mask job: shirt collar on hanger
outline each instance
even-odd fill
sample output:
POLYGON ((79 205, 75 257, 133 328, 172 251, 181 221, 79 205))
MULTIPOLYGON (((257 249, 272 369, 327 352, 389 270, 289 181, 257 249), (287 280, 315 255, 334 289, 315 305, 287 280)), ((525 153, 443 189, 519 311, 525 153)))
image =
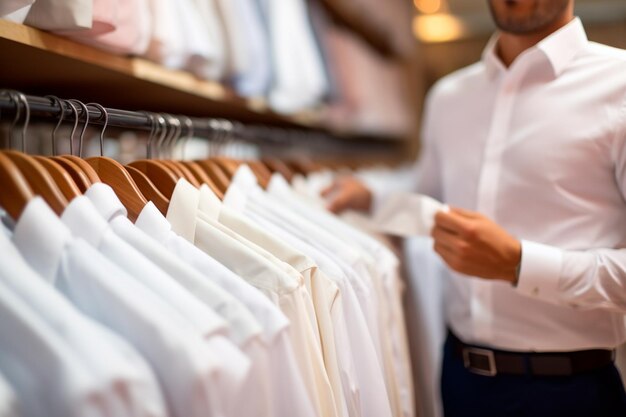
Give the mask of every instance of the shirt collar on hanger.
POLYGON ((142 210, 135 223, 136 226, 153 238, 158 242, 165 242, 171 232, 171 225, 167 220, 152 202, 149 202, 142 210))
MULTIPOLYGON (((544 60, 549 64, 552 74, 556 79, 567 67, 579 51, 589 42, 580 18, 576 17, 566 25, 548 36, 533 47, 524 52, 518 59, 523 58, 523 55, 532 54, 537 51, 542 51, 544 60)), ((492 77, 499 73, 507 70, 497 54, 497 43, 500 35, 496 33, 490 39, 482 54, 482 61, 486 68, 488 75, 492 77)))
POLYGON ((13 236, 13 241, 31 267, 47 280, 52 282, 55 278, 64 248, 72 239, 70 230, 66 227, 49 207, 42 198, 36 197, 28 203, 16 225, 13 236))
POLYGON ((213 220, 218 220, 221 210, 222 204, 220 200, 206 184, 202 184, 200 188, 199 203, 199 210, 213 220))
POLYGON ((114 218, 118 216, 127 217, 127 211, 126 209, 117 196, 114 191, 109 185, 102 183, 95 183, 85 192, 85 196, 91 201, 98 211, 107 222, 109 222, 114 218))
POLYGON ((87 197, 80 196, 73 199, 64 211, 61 217, 62 221, 71 231, 74 236, 80 237, 88 241, 92 246, 96 248, 100 246, 100 242, 104 234, 109 227, 107 221, 103 219, 98 211, 87 197))
POLYGON ((223 203, 232 209, 238 212, 242 212, 248 204, 248 197, 253 190, 258 187, 256 178, 250 168, 243 163, 237 170, 233 177, 224 197, 223 203))
POLYGON ((194 186, 184 179, 180 179, 177 184, 171 197, 166 217, 171 226, 173 231, 187 240, 193 242, 195 238, 196 220, 196 216, 199 206, 200 192, 194 186))

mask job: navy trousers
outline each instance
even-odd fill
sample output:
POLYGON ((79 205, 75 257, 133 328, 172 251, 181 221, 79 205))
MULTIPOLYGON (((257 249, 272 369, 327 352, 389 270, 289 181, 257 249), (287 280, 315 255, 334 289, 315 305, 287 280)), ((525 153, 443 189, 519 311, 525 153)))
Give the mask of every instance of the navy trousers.
POLYGON ((462 359, 454 354, 452 343, 449 336, 444 347, 444 359, 442 371, 441 386, 445 417, 626 417, 626 394, 618 371, 613 364, 590 372, 564 377, 539 377, 528 375, 497 375, 493 377, 478 375, 470 372, 464 367, 462 359))

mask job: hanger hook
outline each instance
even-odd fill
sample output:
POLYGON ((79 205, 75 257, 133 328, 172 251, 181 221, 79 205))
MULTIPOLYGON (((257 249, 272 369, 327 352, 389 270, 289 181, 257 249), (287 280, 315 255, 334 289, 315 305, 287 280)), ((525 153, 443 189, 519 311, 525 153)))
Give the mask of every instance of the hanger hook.
POLYGON ((158 126, 157 128, 156 118, 154 114, 150 112, 146 111, 141 111, 142 115, 143 114, 149 119, 151 128, 150 127, 150 132, 147 140, 146 151, 146 155, 147 159, 150 159, 152 154, 152 142, 157 132, 158 126))
POLYGON ((83 142, 85 133, 89 123, 89 110, 83 102, 76 99, 71 99, 68 101, 76 103, 80 106, 82 111, 85 115, 85 122, 81 130, 79 139, 78 157, 82 157, 83 142))
POLYGON ((168 139, 167 146, 169 150, 169 158, 173 159, 174 148, 179 140, 182 134, 182 123, 178 117, 172 115, 168 115, 170 118, 170 125, 173 126, 173 130, 172 134, 168 139))
POLYGON ((22 148, 22 152, 25 152, 26 135, 30 120, 30 106, 26 97, 23 93, 17 91, 16 94, 19 100, 23 103, 25 111, 25 116, 24 123, 22 129, 21 142, 22 148))
POLYGON ((104 117, 104 124, 100 132, 99 139, 100 152, 100 156, 104 156, 103 149, 104 137, 104 133, 108 125, 109 120, 109 116, 108 112, 106 108, 100 104, 95 102, 86 104, 87 108, 89 106, 95 107, 101 112, 100 117, 96 120, 100 121, 104 117))
POLYGON ((9 143, 9 148, 12 148, 13 136, 13 132, 16 125, 21 115, 21 106, 19 101, 16 96, 15 91, 11 90, 6 90, 5 92, 10 98, 11 102, 15 104, 16 112, 15 116, 9 128, 9 137, 8 135, 9 143))
POLYGON ((70 106, 72 112, 74 117, 74 121, 69 140, 70 140, 70 154, 74 156, 73 147, 74 139, 74 135, 77 129, 79 121, 79 115, 78 110, 74 103, 71 102, 73 101, 67 100, 63 100, 63 102, 70 106))
POLYGON ((157 152, 156 153, 156 157, 161 160, 162 154, 162 147, 164 140, 170 133, 170 126, 168 122, 164 113, 158 113, 157 116, 157 120, 162 131, 158 139, 157 138, 156 148, 157 152))
POLYGON ((184 138, 181 150, 181 156, 182 160, 185 160, 186 154, 186 146, 189 140, 193 137, 194 133, 194 126, 193 122, 191 118, 187 116, 183 116, 185 120, 184 123, 187 129, 187 133, 184 138))
POLYGON ((65 107, 62 102, 57 96, 52 95, 48 95, 44 97, 51 100, 54 106, 58 105, 60 109, 60 115, 58 120, 52 132, 51 138, 52 140, 52 152, 53 156, 56 156, 56 134, 59 128, 65 117, 65 107))

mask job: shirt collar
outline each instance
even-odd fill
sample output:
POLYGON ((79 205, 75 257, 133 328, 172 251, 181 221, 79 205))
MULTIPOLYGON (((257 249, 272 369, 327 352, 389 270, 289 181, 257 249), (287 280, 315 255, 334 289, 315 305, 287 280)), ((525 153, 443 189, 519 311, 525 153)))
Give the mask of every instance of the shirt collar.
POLYGON ((71 242, 72 238, 70 230, 66 227, 40 197, 36 197, 28 203, 16 225, 13 236, 13 242, 30 266, 48 281, 52 282, 55 278, 65 246, 71 242))
POLYGON ((61 217, 62 222, 67 226, 74 236, 85 239, 90 245, 96 248, 100 246, 100 242, 106 231, 109 227, 107 222, 100 214, 88 198, 84 196, 80 196, 73 199, 64 211, 61 217))
POLYGON ((171 232, 171 225, 151 201, 143 208, 136 221, 135 225, 158 242, 165 242, 171 232))
POLYGON ((180 179, 177 183, 171 197, 166 217, 174 232, 189 241, 193 243, 195 239, 196 219, 196 215, 198 210, 200 194, 198 190, 194 186, 184 179, 180 179))
POLYGON ((259 188, 257 180, 253 172, 246 164, 242 164, 237 170, 232 179, 223 201, 223 204, 238 212, 243 212, 247 205, 249 196, 257 189, 259 188))
MULTIPOLYGON (((576 17, 570 22, 544 39, 523 54, 530 53, 537 50, 542 52, 544 57, 549 65, 553 75, 556 79, 566 69, 576 55, 588 42, 587 36, 580 18, 576 17)), ((482 54, 482 61, 486 67, 488 75, 492 77, 499 73, 507 70, 500 59, 497 54, 497 44, 499 37, 499 33, 495 33, 490 39, 482 54)))
POLYGON ((105 220, 109 222, 114 218, 118 216, 127 217, 127 211, 126 209, 117 196, 114 191, 109 185, 102 183, 94 183, 84 194, 92 203, 105 220))
POLYGON ((214 193, 206 184, 202 184, 200 188, 199 203, 199 210, 210 218, 214 220, 218 220, 222 205, 222 204, 218 197, 214 193))

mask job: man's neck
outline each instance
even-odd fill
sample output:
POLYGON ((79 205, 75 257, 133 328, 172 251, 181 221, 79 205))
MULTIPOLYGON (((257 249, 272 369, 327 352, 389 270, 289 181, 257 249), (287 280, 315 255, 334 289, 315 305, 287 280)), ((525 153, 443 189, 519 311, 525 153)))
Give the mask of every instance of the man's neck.
POLYGON ((574 18, 573 10, 568 10, 568 12, 564 13, 563 17, 557 20, 552 24, 544 29, 531 34, 524 34, 524 35, 501 32, 498 40, 497 49, 497 53, 504 65, 508 67, 513 63, 518 56, 526 50, 534 46, 545 38, 571 22, 574 18))

